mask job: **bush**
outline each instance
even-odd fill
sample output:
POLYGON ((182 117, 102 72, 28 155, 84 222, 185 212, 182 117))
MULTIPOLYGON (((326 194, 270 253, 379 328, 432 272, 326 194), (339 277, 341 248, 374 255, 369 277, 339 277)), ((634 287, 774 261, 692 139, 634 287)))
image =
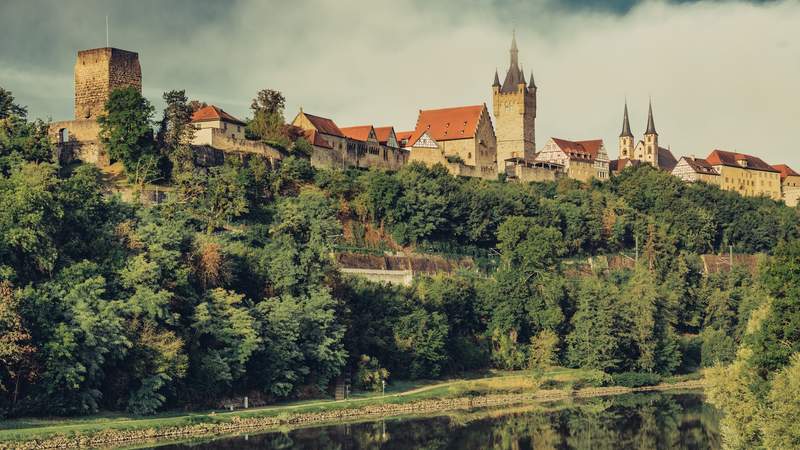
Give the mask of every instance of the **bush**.
POLYGON ((381 367, 378 359, 366 355, 362 355, 358 364, 358 369, 356 375, 356 387, 363 390, 381 391, 384 380, 388 379, 389 375, 389 371, 381 367))
POLYGON ((659 384, 661 381, 661 376, 655 373, 637 372, 625 372, 612 375, 612 379, 615 385, 620 386, 633 388, 645 386, 651 386, 659 384))

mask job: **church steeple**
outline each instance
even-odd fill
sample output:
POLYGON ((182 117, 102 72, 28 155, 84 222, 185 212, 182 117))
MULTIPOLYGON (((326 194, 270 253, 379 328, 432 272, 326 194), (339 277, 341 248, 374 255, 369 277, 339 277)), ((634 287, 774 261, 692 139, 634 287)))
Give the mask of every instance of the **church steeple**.
POLYGON ((650 101, 649 104, 648 120, 645 134, 657 135, 658 133, 656 131, 654 123, 652 105, 652 101, 650 101))
POLYGON ((624 114, 622 130, 620 137, 633 137, 633 135, 630 128, 628 111, 627 104, 626 100, 624 108, 624 114))
POLYGON ((519 66, 518 53, 519 53, 516 40, 515 31, 513 32, 510 53, 510 64, 501 88, 499 92, 506 93, 511 93, 518 92, 520 83, 525 84, 524 77, 519 66))

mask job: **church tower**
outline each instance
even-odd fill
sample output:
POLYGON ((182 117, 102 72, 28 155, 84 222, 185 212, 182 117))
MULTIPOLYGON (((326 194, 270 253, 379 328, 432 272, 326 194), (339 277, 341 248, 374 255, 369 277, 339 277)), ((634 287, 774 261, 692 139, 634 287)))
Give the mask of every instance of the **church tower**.
POLYGON ((632 159, 634 150, 634 137, 631 131, 629 121, 627 102, 625 102, 623 123, 622 127, 622 131, 619 138, 619 159, 632 159))
POLYGON ((492 87, 493 93, 493 110, 495 121, 495 132, 497 139, 497 166, 499 172, 504 172, 506 159, 516 157, 531 161, 535 158, 535 137, 536 95, 537 91, 532 72, 527 84, 518 60, 518 49, 514 33, 510 51, 510 65, 502 85, 496 70, 492 87))
POLYGON ((644 150, 642 160, 649 163, 655 168, 659 168, 658 159, 658 151, 659 147, 658 142, 658 134, 656 131, 654 123, 652 106, 652 102, 650 102, 649 107, 647 127, 644 136, 644 150))

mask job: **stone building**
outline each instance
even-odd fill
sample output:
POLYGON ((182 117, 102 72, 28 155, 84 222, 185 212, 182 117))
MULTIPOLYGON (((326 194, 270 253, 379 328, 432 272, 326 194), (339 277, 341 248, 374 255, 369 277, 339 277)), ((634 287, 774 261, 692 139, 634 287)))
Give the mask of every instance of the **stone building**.
POLYGON ((505 173, 507 180, 519 182, 540 182, 555 181, 565 176, 565 170, 563 165, 550 162, 530 161, 517 157, 504 160, 505 173))
POLYGON ((411 134, 401 133, 403 137, 404 147, 410 150, 410 161, 418 161, 428 165, 442 164, 455 175, 496 179, 498 174, 497 167, 497 143, 487 106, 479 105, 429 110, 420 110, 415 129, 411 134))
POLYGON ((781 196, 786 205, 793 207, 797 206, 800 198, 800 174, 799 174, 787 165, 783 164, 779 164, 771 166, 780 172, 781 188, 781 196))
POLYGON ((700 181, 715 185, 721 185, 721 176, 708 161, 692 156, 685 156, 680 158, 671 173, 682 180, 688 182, 695 182, 700 181))
POLYGON ((587 182, 592 179, 605 180, 609 179, 609 159, 602 140, 573 141, 551 137, 536 157, 536 161, 554 163, 563 166, 567 177, 587 182))
POLYGON ((714 149, 705 160, 720 174, 720 185, 722 189, 735 191, 744 196, 765 196, 777 200, 781 200, 781 187, 780 172, 759 158, 751 155, 714 149))
POLYGON ((196 163, 203 166, 217 165, 223 163, 226 155, 234 154, 243 156, 256 154, 265 157, 274 168, 284 155, 275 148, 259 141, 248 140, 245 136, 246 123, 214 105, 208 105, 196 111, 192 116, 192 123, 195 128, 192 142, 196 163))
POLYGON ((537 104, 536 99, 537 90, 532 73, 528 84, 525 79, 523 71, 518 62, 518 50, 515 36, 513 36, 510 52, 510 64, 503 82, 501 86, 497 71, 495 71, 494 80, 492 87, 493 97, 493 112, 495 120, 495 131, 497 143, 497 159, 499 172, 504 172, 503 161, 513 158, 521 158, 527 161, 533 161, 536 153, 535 136, 535 124, 537 104))
POLYGON ((60 161, 66 163, 76 159, 106 167, 110 162, 99 141, 99 125, 96 120, 104 112, 105 104, 113 90, 131 86, 141 92, 142 86, 141 69, 137 53, 115 48, 106 47, 79 51, 74 69, 74 120, 55 122, 51 123, 49 129, 52 141, 56 142, 60 161))
POLYGON ((301 109, 291 124, 301 129, 305 137, 312 146, 311 162, 313 167, 322 168, 343 168, 351 167, 368 168, 372 167, 389 170, 397 170, 407 163, 409 156, 409 152, 400 147, 392 127, 381 127, 376 130, 372 125, 367 125, 345 128, 341 128, 331 119, 306 113, 301 109))
POLYGON ((665 148, 659 146, 659 136, 656 130, 654 123, 652 103, 649 104, 647 126, 644 134, 644 138, 634 145, 634 137, 630 127, 627 104, 626 101, 624 109, 623 125, 619 140, 619 160, 614 162, 612 166, 616 172, 630 165, 626 160, 631 161, 638 161, 649 164, 658 169, 671 172, 677 163, 677 160, 669 149, 665 148))

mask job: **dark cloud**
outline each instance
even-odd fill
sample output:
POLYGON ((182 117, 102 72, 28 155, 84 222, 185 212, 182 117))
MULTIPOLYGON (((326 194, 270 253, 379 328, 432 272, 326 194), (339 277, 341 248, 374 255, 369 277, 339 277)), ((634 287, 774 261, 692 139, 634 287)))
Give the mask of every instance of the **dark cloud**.
POLYGON ((12 90, 21 103, 29 105, 32 115, 64 120, 72 115, 73 67, 77 50, 105 46, 105 15, 111 18, 111 45, 140 53, 145 95, 159 107, 163 91, 185 88, 189 96, 220 105, 235 115, 246 118, 251 97, 261 88, 281 89, 287 97, 287 115, 290 120, 301 105, 308 111, 332 117, 343 126, 365 123, 392 124, 402 129, 414 126, 417 109, 491 102, 490 85, 495 68, 506 68, 511 28, 516 27, 521 61, 527 70, 534 70, 540 90, 536 140, 541 144, 550 136, 570 138, 604 138, 610 154, 615 155, 623 98, 630 98, 633 132, 642 133, 647 97, 653 98, 662 142, 678 154, 705 154, 715 146, 760 154, 772 162, 786 161, 800 166, 800 154, 790 133, 800 113, 796 83, 800 73, 800 1, 775 2, 709 1, 680 2, 580 1, 467 0, 440 2, 401 0, 190 1, 0 0, 0 86, 12 90))

